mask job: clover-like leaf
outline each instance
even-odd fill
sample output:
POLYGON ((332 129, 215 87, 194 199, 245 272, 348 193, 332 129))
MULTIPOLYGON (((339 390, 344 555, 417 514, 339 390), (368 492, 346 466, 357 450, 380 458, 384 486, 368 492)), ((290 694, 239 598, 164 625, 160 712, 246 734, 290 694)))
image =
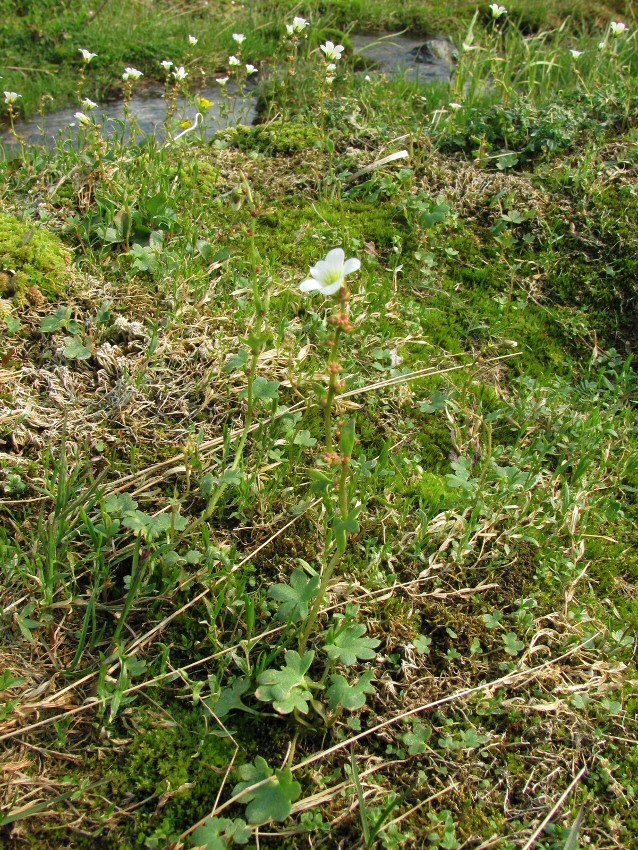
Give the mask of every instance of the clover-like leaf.
MULTIPOLYGON (((256 401, 260 400, 266 402, 271 401, 277 398, 279 385, 279 381, 270 381, 263 376, 255 377, 253 384, 253 399, 256 401)), ((247 389, 241 392, 241 397, 247 397, 247 389)))
POLYGON ((315 597, 321 580, 318 576, 308 577, 302 569, 295 569, 290 576, 290 584, 280 583, 270 588, 268 594, 274 599, 282 603, 279 607, 277 613, 277 619, 284 621, 297 621, 308 616, 310 601, 315 597))
POLYGON ((243 369, 246 365, 250 356, 247 350, 243 349, 230 356, 226 362, 224 368, 229 373, 243 369))
POLYGON ((356 683, 350 684, 345 677, 339 674, 333 674, 330 678, 331 684, 326 693, 329 703, 330 708, 333 710, 342 707, 348 710, 355 710, 364 706, 366 701, 366 695, 374 693, 375 689, 370 683, 374 677, 374 673, 370 671, 363 674, 356 683))
POLYGON ((247 844, 252 834, 244 820, 239 818, 233 820, 225 818, 210 817, 198 829, 193 832, 191 839, 192 846, 209 850, 227 850, 230 842, 242 845, 247 844))
POLYGON ((366 625, 354 623, 341 628, 333 627, 327 632, 325 649, 330 660, 339 662, 349 666, 355 664, 358 659, 367 660, 375 658, 376 654, 375 649, 381 644, 378 639, 363 637, 366 631, 366 625))
POLYGON ((524 642, 520 641, 515 632, 507 632, 502 638, 505 650, 510 655, 514 656, 518 655, 520 651, 524 649, 525 645, 524 642))
POLYGON ((71 315, 71 309, 68 307, 59 307, 54 315, 44 316, 41 321, 40 328, 41 333, 52 333, 58 330, 59 328, 67 326, 71 315))
POLYGON ((273 771, 262 757, 257 756, 253 764, 247 764, 240 767, 240 775, 244 781, 237 784, 233 790, 233 797, 245 791, 240 801, 247 804, 246 814, 249 824, 263 824, 270 820, 279 821, 284 821, 290 814, 293 802, 299 798, 301 791, 301 785, 294 781, 290 769, 277 770, 273 771), (260 786, 250 790, 254 785, 260 786))
POLYGON ((310 431, 306 430, 301 430, 295 436, 293 441, 294 445, 309 448, 313 447, 317 442, 316 438, 311 436, 310 431))
POLYGON ((104 503, 104 508, 108 514, 115 514, 120 516, 133 511, 137 508, 138 503, 127 493, 123 493, 119 494, 112 494, 107 497, 104 503))
POLYGON ((431 727, 426 727, 422 724, 417 722, 413 726, 412 731, 405 733, 402 737, 403 742, 408 748, 409 755, 417 755, 425 752, 427 748, 427 743, 431 737, 432 731, 431 727))
POLYGON ((413 645, 417 651, 420 655, 425 654, 429 654, 432 642, 432 638, 420 634, 412 641, 413 645))
POLYGON ((279 670, 267 670, 260 674, 257 680, 259 686, 255 693, 256 698, 265 702, 271 702, 276 711, 282 714, 290 714, 295 708, 305 715, 308 711, 308 704, 312 697, 312 693, 307 689, 313 685, 312 681, 305 676, 314 658, 314 651, 309 651, 301 655, 295 650, 286 651, 285 660, 286 666, 279 670))
POLYGON ((91 358, 91 351, 89 347, 83 344, 81 340, 75 337, 64 337, 64 347, 63 351, 65 358, 70 359, 85 360, 91 358))

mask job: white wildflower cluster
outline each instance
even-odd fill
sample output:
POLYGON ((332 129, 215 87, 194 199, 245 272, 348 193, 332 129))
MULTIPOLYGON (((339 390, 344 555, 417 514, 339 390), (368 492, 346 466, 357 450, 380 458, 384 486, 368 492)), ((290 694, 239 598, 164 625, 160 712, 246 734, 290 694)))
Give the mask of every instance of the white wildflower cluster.
POLYGON ((324 44, 320 45, 320 49, 323 53, 326 61, 326 82, 330 85, 333 83, 336 76, 337 65, 336 63, 341 59, 341 55, 344 49, 343 45, 339 44, 335 45, 332 41, 327 40, 324 44))
POLYGON ((130 80, 135 81, 139 79, 143 76, 143 73, 137 69, 133 67, 126 67, 122 75, 122 78, 125 82, 130 80))
POLYGON ((287 36, 294 37, 301 35, 305 35, 305 29, 309 26, 309 22, 305 19, 296 15, 291 24, 286 24, 287 36))

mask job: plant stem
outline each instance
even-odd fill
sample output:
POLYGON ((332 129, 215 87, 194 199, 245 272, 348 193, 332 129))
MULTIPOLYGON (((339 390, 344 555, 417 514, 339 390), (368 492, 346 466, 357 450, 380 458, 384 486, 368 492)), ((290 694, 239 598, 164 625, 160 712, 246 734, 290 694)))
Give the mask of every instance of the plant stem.
MULTIPOLYGON (((338 380, 336 372, 330 372, 330 380, 324 413, 324 424, 326 447, 327 452, 333 452, 332 423, 332 409, 336 393, 338 388, 337 384, 338 380)), ((332 347, 329 358, 328 365, 330 371, 330 365, 337 362, 338 356, 339 339, 341 332, 341 327, 336 327, 332 347)))

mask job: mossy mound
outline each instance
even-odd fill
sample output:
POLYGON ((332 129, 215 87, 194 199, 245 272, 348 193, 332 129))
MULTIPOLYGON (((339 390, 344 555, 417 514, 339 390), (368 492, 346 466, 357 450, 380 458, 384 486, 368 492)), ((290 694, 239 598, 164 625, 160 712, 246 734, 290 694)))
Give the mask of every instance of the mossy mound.
POLYGON ((0 213, 0 298, 11 298, 18 303, 27 300, 37 303, 43 299, 54 300, 62 294, 71 259, 70 253, 57 236, 48 232, 29 220, 21 220, 9 214, 0 213))
POLYGON ((275 122, 265 125, 258 125, 253 127, 239 126, 229 132, 231 145, 246 151, 256 150, 274 155, 286 155, 310 149, 317 145, 321 137, 318 129, 313 126, 292 122, 275 122))

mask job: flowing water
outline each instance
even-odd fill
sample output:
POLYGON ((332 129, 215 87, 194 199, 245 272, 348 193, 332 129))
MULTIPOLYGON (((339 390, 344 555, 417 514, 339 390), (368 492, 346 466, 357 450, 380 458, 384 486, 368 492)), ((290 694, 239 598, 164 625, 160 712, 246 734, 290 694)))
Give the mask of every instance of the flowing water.
MULTIPOLYGON (((379 34, 352 35, 354 52, 369 63, 368 73, 402 74, 407 80, 419 82, 449 81, 457 55, 454 46, 448 39, 439 38, 426 41, 405 35, 379 34)), ((103 134, 108 137, 123 133, 130 136, 133 126, 140 135, 151 134, 161 140, 166 140, 167 103, 163 86, 148 85, 135 94, 128 105, 129 121, 124 125, 126 117, 125 104, 121 100, 99 104, 92 114, 101 126, 103 134)), ((256 97, 253 91, 240 92, 230 86, 225 89, 207 90, 202 95, 214 104, 206 110, 195 132, 209 139, 220 129, 239 124, 252 124, 256 116, 256 97)), ((80 108, 76 106, 68 106, 42 116, 16 121, 15 131, 25 142, 49 145, 59 139, 76 140, 80 131, 75 114, 80 108)), ((177 113, 183 124, 192 125, 198 106, 180 97, 177 102, 177 113)), ((0 135, 0 142, 10 155, 19 143, 6 131, 0 135)), ((182 131, 183 127, 174 130, 174 135, 182 131)))
MULTIPOLYGON (((152 134, 162 141, 166 139, 167 104, 163 87, 150 85, 134 95, 128 105, 129 120, 125 131, 124 123, 126 118, 125 104, 122 100, 99 104, 91 114, 101 126, 103 134, 108 137, 123 133, 131 135, 131 126, 136 127, 140 135, 152 134)), ((205 110, 181 97, 177 101, 177 115, 182 123, 192 125, 199 110, 203 116, 195 132, 211 138, 220 129, 239 124, 252 124, 256 114, 256 96, 251 92, 242 93, 229 88, 203 91, 202 96, 214 104, 205 110)), ((80 131, 75 114, 81 108, 74 104, 47 114, 16 122, 15 132, 27 142, 49 145, 61 138, 76 139, 80 131)), ((16 146, 16 140, 6 132, 0 135, 0 141, 10 149, 16 146)), ((174 130, 175 135, 183 131, 181 126, 174 130)))

